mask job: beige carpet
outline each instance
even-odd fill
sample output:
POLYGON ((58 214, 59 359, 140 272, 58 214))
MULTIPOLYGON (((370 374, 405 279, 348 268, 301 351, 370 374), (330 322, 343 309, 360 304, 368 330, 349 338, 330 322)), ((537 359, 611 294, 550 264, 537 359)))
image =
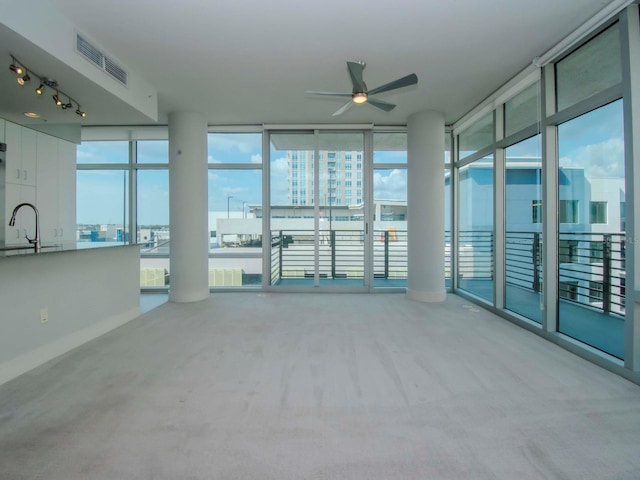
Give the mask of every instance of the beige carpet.
POLYGON ((640 479, 640 388, 450 294, 446 304, 428 305, 412 302, 400 294, 344 295, 232 293, 214 295, 210 300, 189 305, 166 304, 115 331, 0 387, 0 479, 315 479, 507 479, 640 479))

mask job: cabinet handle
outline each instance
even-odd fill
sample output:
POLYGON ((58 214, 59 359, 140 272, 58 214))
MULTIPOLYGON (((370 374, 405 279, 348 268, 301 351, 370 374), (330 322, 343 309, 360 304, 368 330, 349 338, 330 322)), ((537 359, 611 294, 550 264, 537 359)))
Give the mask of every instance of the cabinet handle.
POLYGON ((27 178, 27 170, 23 170, 23 180, 25 180, 26 182, 27 178))
POLYGON ((63 235, 63 227, 60 227, 60 237, 64 236, 63 235))
POLYGON ((19 180, 21 175, 20 170, 21 169, 17 169, 16 172, 17 172, 16 175, 16 179, 19 180))
POLYGON ((57 238, 58 236, 58 229, 56 228, 54 228, 54 238, 57 238))

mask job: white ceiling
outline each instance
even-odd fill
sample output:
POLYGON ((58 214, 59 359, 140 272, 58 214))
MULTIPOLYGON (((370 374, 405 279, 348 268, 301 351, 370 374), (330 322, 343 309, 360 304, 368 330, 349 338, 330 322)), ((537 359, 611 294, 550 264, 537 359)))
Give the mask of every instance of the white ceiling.
MULTIPOLYGON (((455 121, 606 5, 610 0, 403 0, 388 2, 364 0, 234 0, 134 0, 51 0, 84 34, 128 70, 135 72, 158 89, 160 123, 166 123, 168 113, 175 110, 201 111, 211 125, 255 124, 350 123, 403 124, 413 112, 430 109, 443 111, 448 124, 455 121), (331 115, 345 102, 340 99, 314 98, 304 94, 305 90, 350 91, 351 87, 345 61, 367 61, 364 79, 370 89, 413 72, 419 77, 418 85, 376 97, 399 106, 389 114, 367 105, 352 108, 339 118, 331 115)), ((82 124, 147 124, 131 109, 126 109, 69 72, 55 73, 66 80, 67 90, 93 112, 82 124)), ((53 62, 35 54, 34 47, 13 33, 0 31, 0 56, 21 51, 54 71, 53 62)), ((16 84, 7 68, 0 81, 0 116, 9 106, 8 97, 15 97, 16 84)), ((51 121, 78 122, 78 117, 67 114, 51 121)))

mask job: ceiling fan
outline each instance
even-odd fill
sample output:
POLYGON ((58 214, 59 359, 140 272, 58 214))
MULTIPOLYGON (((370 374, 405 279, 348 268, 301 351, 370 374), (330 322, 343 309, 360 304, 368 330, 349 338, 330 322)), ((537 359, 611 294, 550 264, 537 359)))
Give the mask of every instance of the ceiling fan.
POLYGON ((315 91, 305 91, 306 94, 323 96, 344 97, 352 97, 349 101, 334 113, 333 116, 341 115, 355 104, 361 104, 368 103, 387 112, 391 111, 397 105, 379 100, 370 98, 373 95, 417 84, 418 79, 415 73, 406 76, 373 89, 369 90, 364 82, 362 73, 366 66, 365 61, 353 62, 347 61, 348 70, 353 86, 352 93, 327 92, 315 91))

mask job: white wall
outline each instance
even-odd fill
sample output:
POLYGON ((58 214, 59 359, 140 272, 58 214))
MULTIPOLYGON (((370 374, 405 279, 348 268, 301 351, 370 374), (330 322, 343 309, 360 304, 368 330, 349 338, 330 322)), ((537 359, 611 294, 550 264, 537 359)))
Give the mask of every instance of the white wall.
POLYGON ((139 248, 135 246, 122 246, 72 251, 66 251, 6 257, 0 257, 0 384, 36 367, 139 316, 139 248), (46 307, 48 311, 48 321, 41 324, 40 309, 46 307))

